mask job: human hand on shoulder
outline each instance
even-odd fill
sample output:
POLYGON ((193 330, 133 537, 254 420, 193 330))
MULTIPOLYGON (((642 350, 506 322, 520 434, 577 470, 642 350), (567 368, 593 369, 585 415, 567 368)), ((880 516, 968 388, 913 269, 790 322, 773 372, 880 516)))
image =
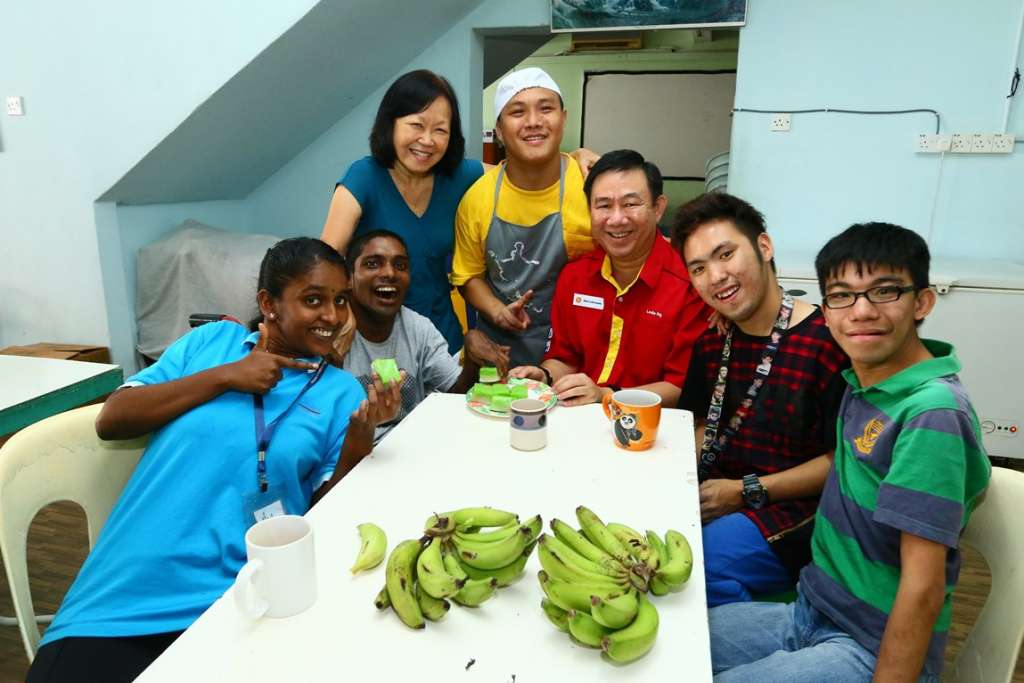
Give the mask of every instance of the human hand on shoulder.
POLYGON ((253 349, 243 358, 238 361, 222 366, 223 377, 228 389, 253 394, 266 394, 282 379, 283 367, 307 371, 316 369, 318 365, 269 352, 268 334, 264 323, 259 323, 259 337, 253 349))
POLYGON ((563 376, 557 380, 552 388, 556 394, 559 401, 567 406, 578 406, 602 401, 603 394, 611 390, 599 386, 587 375, 583 373, 572 373, 563 376))
POLYGON ((744 507, 744 503, 742 495, 743 487, 742 480, 724 479, 710 479, 701 483, 699 487, 699 494, 702 523, 707 523, 725 515, 738 511, 744 507))

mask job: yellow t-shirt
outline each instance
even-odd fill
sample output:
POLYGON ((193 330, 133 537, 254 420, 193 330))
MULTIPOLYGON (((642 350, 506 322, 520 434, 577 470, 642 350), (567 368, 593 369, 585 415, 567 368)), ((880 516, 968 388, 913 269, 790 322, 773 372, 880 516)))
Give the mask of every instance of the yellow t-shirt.
MULTIPOLYGON (((469 188, 461 200, 456 214, 454 255, 451 278, 452 284, 458 286, 477 276, 486 274, 485 245, 493 212, 494 196, 499 167, 494 167, 488 171, 469 188)), ((583 189, 583 175, 576 161, 568 157, 565 181, 565 193, 562 207, 563 233, 569 260, 595 249, 591 238, 589 208, 583 189)), ((498 218, 517 225, 534 225, 558 209, 559 181, 542 190, 530 191, 521 189, 512 184, 506 172, 503 178, 497 212, 498 218)))

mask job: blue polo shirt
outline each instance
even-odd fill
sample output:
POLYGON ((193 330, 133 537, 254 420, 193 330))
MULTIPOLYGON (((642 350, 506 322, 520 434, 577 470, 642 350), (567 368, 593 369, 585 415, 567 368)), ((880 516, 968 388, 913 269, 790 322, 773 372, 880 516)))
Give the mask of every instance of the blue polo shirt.
MULTIPOLYGON (((71 636, 109 637, 145 635, 186 629, 229 587, 246 559, 244 536, 253 519, 243 510, 243 500, 256 492, 256 443, 252 394, 229 391, 179 416, 154 433, 139 463, 41 643, 71 636)), ((266 455, 269 485, 283 487, 282 503, 288 514, 305 514, 313 492, 333 474, 350 417, 366 394, 349 372, 330 366, 278 425, 266 455)), ((217 322, 199 327, 170 346, 157 363, 128 379, 127 385, 159 384, 244 358, 259 336, 232 322, 217 322)), ((268 424, 290 405, 311 376, 307 371, 285 369, 282 379, 264 398, 268 424)))

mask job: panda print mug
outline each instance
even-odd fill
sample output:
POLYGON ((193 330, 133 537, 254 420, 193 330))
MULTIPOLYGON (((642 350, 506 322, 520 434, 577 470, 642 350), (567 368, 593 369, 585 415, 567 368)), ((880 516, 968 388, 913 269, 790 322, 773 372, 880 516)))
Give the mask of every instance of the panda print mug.
POLYGON ((615 444, 622 449, 633 451, 649 450, 654 444, 660 422, 661 410, 661 397, 654 392, 637 389, 629 389, 603 395, 602 404, 605 414, 612 423, 615 444))

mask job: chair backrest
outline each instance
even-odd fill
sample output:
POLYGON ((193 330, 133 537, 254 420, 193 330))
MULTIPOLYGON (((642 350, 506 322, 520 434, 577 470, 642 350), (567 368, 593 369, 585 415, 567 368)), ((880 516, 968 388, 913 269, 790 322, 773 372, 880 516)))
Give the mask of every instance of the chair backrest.
POLYGON ((101 441, 96 435, 94 423, 102 405, 91 405, 51 417, 30 426, 13 436, 0 450, 0 548, 19 626, 29 660, 33 659, 40 637, 29 588, 26 557, 27 538, 30 524, 39 510, 52 502, 67 500, 80 504, 86 515, 90 548, 93 546, 113 506, 142 455, 147 438, 125 441, 101 441))
POLYGON ((1007 683, 1011 681, 1024 633, 1024 531, 1021 527, 1021 519, 1017 514, 1024 499, 1024 473, 994 466, 991 480, 983 501, 974 512, 961 539, 980 552, 985 558, 991 572, 991 588, 986 602, 953 667, 952 680, 962 683, 1007 683))

